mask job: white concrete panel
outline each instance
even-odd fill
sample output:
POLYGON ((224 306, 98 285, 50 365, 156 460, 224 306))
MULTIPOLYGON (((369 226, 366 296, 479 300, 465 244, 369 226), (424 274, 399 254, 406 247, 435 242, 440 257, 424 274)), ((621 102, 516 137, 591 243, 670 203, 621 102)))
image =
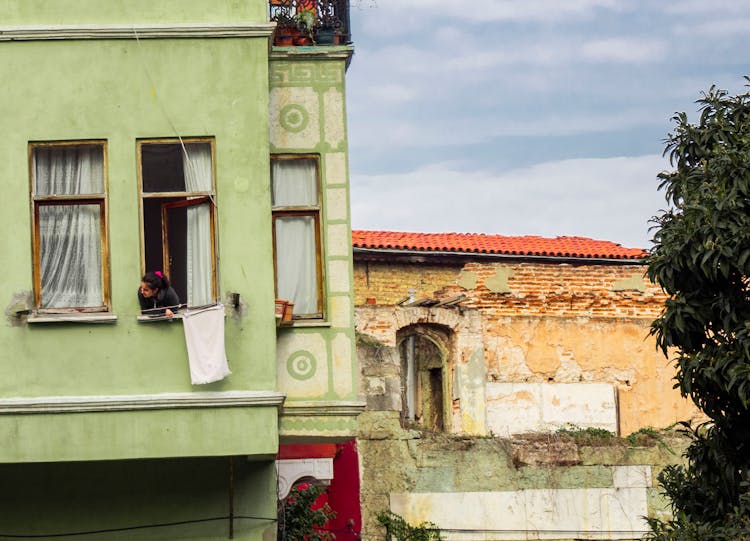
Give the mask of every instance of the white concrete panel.
POLYGON ((487 415, 487 427, 490 432, 499 436, 504 437, 515 434, 539 431, 542 425, 541 410, 541 391, 540 384, 534 383, 488 383, 486 387, 487 415))
POLYGON ((613 476, 613 486, 619 488, 648 488, 653 486, 651 466, 647 465, 634 465, 630 466, 612 466, 613 476))
POLYGON ((617 432, 617 414, 614 390, 611 384, 597 383, 487 383, 487 418, 488 428, 492 433, 502 436, 541 431, 552 431, 567 425, 574 425, 582 428, 591 427, 601 428, 613 432, 617 432))
POLYGON ((330 256, 347 256, 351 250, 351 238, 346 224, 327 225, 327 254, 330 256))
POLYGON ((326 191, 326 202, 325 200, 326 218, 329 220, 346 220, 348 217, 348 211, 346 195, 346 188, 328 188, 326 191))
POLYGON ((441 528, 446 541, 482 540, 509 541, 532 539, 551 540, 582 538, 596 540, 639 539, 648 531, 644 517, 647 513, 647 497, 645 488, 604 488, 582 489, 552 489, 491 492, 435 493, 391 493, 390 498, 390 509, 412 523, 433 522, 441 528))
POLYGON ((349 327, 352 325, 351 312, 351 302, 349 296, 333 296, 329 298, 330 314, 330 320, 333 327, 349 327))
POLYGON ((346 155, 342 152, 330 152, 325 154, 325 180, 327 186, 333 185, 346 184, 347 180, 346 171, 346 155))
POLYGON ((329 289, 331 292, 342 293, 348 293, 350 289, 350 281, 349 266, 347 261, 337 260, 328 262, 328 279, 329 289))
POLYGON ((344 333, 337 333, 332 342, 333 368, 333 382, 334 390, 340 398, 345 398, 352 394, 354 377, 353 375, 352 348, 352 343, 350 338, 344 333))
POLYGON ((329 144, 332 149, 343 150, 344 134, 343 95, 341 91, 335 88, 330 88, 324 93, 323 97, 325 120, 325 141, 329 144))
POLYGON ((617 432, 617 420, 615 396, 613 385, 602 383, 541 383, 542 397, 542 416, 546 429, 551 430, 569 424, 581 427, 592 427, 605 429, 613 432, 617 432))

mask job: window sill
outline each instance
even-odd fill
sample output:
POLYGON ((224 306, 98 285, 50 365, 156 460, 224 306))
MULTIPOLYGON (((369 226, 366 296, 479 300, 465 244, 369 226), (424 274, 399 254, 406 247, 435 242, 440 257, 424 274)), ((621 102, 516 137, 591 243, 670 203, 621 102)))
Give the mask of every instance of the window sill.
POLYGON ((322 320, 293 320, 291 324, 287 324, 280 327, 281 328, 302 328, 327 327, 331 327, 331 322, 322 320))
POLYGON ((168 322, 173 322, 176 320, 181 320, 182 318, 181 314, 174 314, 173 316, 159 315, 152 316, 146 315, 140 315, 136 316, 137 323, 145 323, 168 322))
POLYGON ((110 313, 103 313, 99 314, 93 313, 71 314, 37 313, 30 315, 27 319, 27 323, 32 324, 63 323, 83 323, 106 324, 113 324, 117 322, 118 316, 110 313))

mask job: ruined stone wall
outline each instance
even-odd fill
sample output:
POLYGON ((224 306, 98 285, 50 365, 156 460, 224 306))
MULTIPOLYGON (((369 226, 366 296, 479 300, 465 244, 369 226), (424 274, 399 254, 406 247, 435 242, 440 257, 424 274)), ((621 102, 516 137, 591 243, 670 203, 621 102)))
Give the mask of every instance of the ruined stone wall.
POLYGON ((666 296, 644 279, 645 266, 532 263, 467 263, 462 267, 399 263, 357 262, 355 266, 356 330, 394 347, 398 330, 417 322, 441 325, 451 329, 459 345, 454 349, 453 365, 465 368, 454 375, 463 395, 456 401, 452 431, 485 434, 493 427, 487 425, 487 410, 504 408, 523 396, 499 385, 510 383, 563 384, 606 384, 612 386, 617 418, 608 423, 593 420, 587 425, 616 430, 625 435, 645 426, 661 427, 696 417, 698 411, 673 388, 674 368, 655 347, 654 339, 648 336, 651 321, 658 315, 666 296), (417 290, 416 297, 445 298, 461 293, 468 297, 458 308, 421 308, 393 307, 393 303, 404 298, 411 287, 417 290))
POLYGON ((358 440, 362 477, 363 540, 384 537, 374 515, 389 508, 415 523, 428 519, 449 530, 444 538, 502 540, 534 538, 570 541, 574 539, 640 539, 647 525, 640 517, 666 513, 654 479, 663 466, 681 460, 682 440, 654 440, 646 447, 616 437, 604 446, 562 440, 555 430, 567 422, 629 434, 645 427, 663 427, 693 417, 697 410, 672 389, 674 370, 648 337, 650 323, 659 313, 665 296, 643 279, 644 266, 502 263, 468 263, 462 266, 356 262, 355 267, 355 315, 361 373, 360 394, 367 402, 367 411, 360 416, 358 440), (401 421, 403 368, 397 345, 406 332, 420 332, 435 326, 450 335, 445 393, 452 411, 446 431, 438 434, 401 421), (446 298, 462 293, 467 300, 453 307, 410 307, 393 305, 408 295, 415 288, 417 298, 446 298), (528 425, 544 432, 531 436, 520 435, 528 425), (457 532, 463 528, 498 531, 481 533, 457 532), (543 528, 560 532, 538 533, 543 528))
POLYGON ((642 516, 664 516, 668 511, 656 485, 656 476, 664 465, 677 462, 686 443, 677 437, 663 436, 646 443, 616 439, 606 442, 589 442, 553 435, 543 438, 514 439, 461 437, 402 429, 396 412, 366 412, 360 417, 358 443, 362 473, 361 497, 363 520, 362 539, 384 539, 384 533, 375 516, 381 510, 392 509, 414 524, 427 520, 452 531, 444 531, 444 539, 553 539, 557 540, 588 539, 639 539, 646 527, 642 516), (463 529, 499 530, 467 537, 456 530, 463 529), (559 530, 536 538, 537 530, 559 530), (525 537, 524 530, 531 530, 530 537, 525 537), (609 535, 607 530, 618 530, 609 535))

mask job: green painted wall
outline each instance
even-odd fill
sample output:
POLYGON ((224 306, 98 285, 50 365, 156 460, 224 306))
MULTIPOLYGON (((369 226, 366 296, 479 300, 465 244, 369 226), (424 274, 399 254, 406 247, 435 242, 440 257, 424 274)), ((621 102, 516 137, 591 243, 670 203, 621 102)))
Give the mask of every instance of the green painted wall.
POLYGON ((277 419, 278 413, 275 407, 259 408, 214 408, 163 410, 140 412, 10 415, 0 417, 0 462, 42 462, 165 457, 188 456, 254 455, 271 458, 275 456, 278 450, 277 419))
POLYGON ((38 25, 42 24, 59 25, 66 24, 169 23, 184 22, 191 23, 208 22, 217 23, 243 21, 264 21, 268 18, 266 2, 251 0, 158 0, 119 0, 115 1, 87 0, 0 0, 0 13, 2 13, 2 25, 38 25))
MULTIPOLYGON (((287 395, 286 405, 302 402, 312 407, 319 403, 335 406, 337 402, 356 401, 358 396, 358 366, 355 351, 353 312, 353 291, 349 195, 348 153, 345 94, 345 73, 351 47, 332 47, 307 57, 302 53, 274 53, 270 66, 270 138, 271 152, 281 154, 311 154, 319 156, 322 200, 321 231, 324 258, 323 265, 327 326, 306 327, 300 326, 280 329, 277 351, 279 389, 287 395)), ((356 432, 356 419, 351 415, 314 415, 308 411, 297 416, 286 412, 281 421, 281 436, 284 441, 314 441, 318 438, 352 438, 356 432)))
MULTIPOLYGON (((201 391, 270 390, 276 389, 274 301, 268 159, 268 38, 241 39, 163 39, 153 40, 0 42, 0 114, 5 132, 0 151, 0 174, 5 192, 0 220, 0 248, 6 256, 0 298, 5 308, 14 296, 33 289, 28 141, 106 139, 108 152, 108 218, 112 311, 118 318, 117 324, 27 324, 8 317, 0 328, 0 398, 53 396, 120 395, 201 391), (237 291, 246 305, 240 314, 228 309, 225 342, 232 375, 220 383, 191 387, 181 322, 136 323, 139 308, 136 295, 141 273, 140 225, 136 155, 136 139, 178 135, 215 137, 216 189, 220 298, 237 291)), ((141 22, 263 20, 265 2, 196 1, 132 2, 0 0, 4 23, 81 22, 141 22)), ((41 441, 62 442, 67 432, 85 425, 77 415, 58 416, 56 423, 0 415, 0 433, 11 434, 26 422, 39 428, 41 441)), ((235 411, 218 409, 206 414, 214 434, 234 435, 238 429, 235 411)), ((145 432, 159 433, 151 413, 121 413, 116 424, 137 426, 145 432)), ((248 431, 261 426, 269 429, 268 442, 275 442, 275 427, 266 422, 266 412, 244 413, 248 431)), ((186 441, 179 454, 216 454, 217 445, 207 450, 201 443, 186 441)), ((98 429, 82 430, 77 446, 82 449, 98 437, 98 429)), ((30 440, 26 449, 19 443, 4 459, 33 452, 37 442, 30 440)), ((111 457, 121 457, 123 451, 111 445, 111 457)), ((132 456, 150 456, 133 445, 132 456)), ((174 421, 174 427, 186 426, 187 419, 174 421)), ((60 456, 71 458, 69 450, 60 450, 60 456)), ((44 457, 54 461, 54 449, 44 457)))
MULTIPOLYGON (((229 507, 230 465, 228 457, 207 459, 151 460, 45 464, 0 465, 0 472, 5 490, 0 493, 0 535, 32 535, 124 529, 120 531, 65 537, 65 539, 130 540, 200 539, 206 541, 229 539, 229 507), (136 526, 151 526, 137 529, 128 529, 136 526), (179 522, 184 524, 165 525, 179 522)), ((233 457, 232 462, 234 473, 234 539, 246 540, 276 539, 276 492, 273 462, 250 462, 243 457, 233 457)))

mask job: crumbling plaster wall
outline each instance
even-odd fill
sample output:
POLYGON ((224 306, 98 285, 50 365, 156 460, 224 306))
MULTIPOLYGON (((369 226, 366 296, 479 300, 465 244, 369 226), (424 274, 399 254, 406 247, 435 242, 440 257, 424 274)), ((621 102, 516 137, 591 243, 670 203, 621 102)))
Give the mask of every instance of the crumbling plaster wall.
MULTIPOLYGON (((570 529, 592 528, 590 539, 605 539, 606 524, 633 530, 646 527, 639 517, 665 514, 665 504, 656 487, 655 477, 664 465, 678 461, 685 442, 677 440, 636 449, 616 439, 612 446, 594 447, 563 441, 554 434, 502 439, 492 432, 492 412, 505 409, 518 418, 518 405, 500 403, 503 386, 515 385, 524 392, 545 387, 582 391, 579 399, 597 410, 593 397, 604 397, 608 388, 619 403, 619 427, 623 436, 645 426, 662 427, 693 416, 696 410, 672 388, 673 367, 655 350, 654 340, 648 337, 650 323, 659 313, 665 296, 643 279, 643 266, 602 265, 469 263, 462 266, 356 262, 354 271, 359 360, 361 369, 360 392, 367 402, 367 411, 360 416, 358 441, 362 479, 363 538, 383 537, 374 514, 391 508, 412 521, 430 520, 452 526, 531 528, 547 523, 570 529), (399 329, 435 324, 452 331, 454 379, 459 389, 449 433, 430 433, 401 427, 401 365, 396 342, 399 329), (459 306, 436 308, 394 306, 410 292, 416 290, 416 298, 446 298, 462 293, 467 297, 459 306), (624 487, 621 477, 628 472, 641 472, 646 479, 624 487), (574 521, 590 516, 579 510, 596 503, 599 514, 588 524, 574 521), (524 506, 523 513, 508 512, 508 517, 521 522, 503 522, 500 509, 524 506), (493 520, 473 522, 472 513, 493 520), (616 521, 603 512, 621 512, 616 521)), ((522 539, 525 533, 518 537, 485 537, 495 539, 522 539)), ((608 426, 592 422, 586 426, 608 426)))
POLYGON ((361 370, 360 393, 366 400, 368 410, 379 411, 401 411, 401 365, 396 342, 398 330, 433 325, 449 329, 452 335, 450 356, 450 391, 453 406, 450 427, 451 432, 486 435, 486 418, 485 387, 487 367, 484 357, 481 319, 477 311, 465 311, 425 308, 373 307, 355 308, 355 325, 360 335, 360 343, 372 345, 372 354, 364 355, 358 348, 358 356, 361 370))
MULTIPOLYGON (((642 504, 643 514, 650 516, 663 516, 667 509, 654 480, 663 466, 678 460, 686 442, 679 439, 667 439, 648 447, 629 447, 619 439, 609 446, 593 447, 554 437, 510 440, 492 437, 485 438, 424 433, 401 428, 397 411, 367 411, 360 416, 358 442, 362 475, 361 496, 363 519, 363 539, 381 539, 383 532, 375 517, 377 512, 394 508, 413 522, 431 520, 439 524, 460 523, 471 509, 436 507, 442 499, 469 495, 480 505, 491 505, 499 498, 521 497, 534 491, 541 491, 552 500, 561 496, 572 501, 582 501, 599 491, 618 491, 618 475, 634 469, 645 477, 633 497, 642 504)), ((564 515, 565 511, 536 505, 537 513, 554 512, 564 515)), ((526 522, 524 528, 544 527, 545 522, 526 522)), ((490 515, 502 519, 503 509, 492 508, 490 515)), ((491 539, 516 538, 498 536, 491 539)))
MULTIPOLYGON (((491 383, 601 383, 611 385, 619 403, 619 429, 624 435, 646 426, 660 427, 694 417, 698 411, 672 388, 674 369, 656 349, 653 339, 648 336, 650 323, 660 312, 665 298, 662 292, 644 279, 645 266, 639 265, 573 265, 565 263, 476 263, 439 265, 358 261, 354 267, 356 329, 389 346, 395 346, 396 331, 416 321, 446 325, 455 332, 457 377, 471 389, 472 400, 462 400, 454 412, 453 432, 486 433, 486 393, 479 388, 491 383), (416 297, 444 298, 459 294, 467 295, 460 308, 400 308, 393 305, 408 294, 409 289, 416 289, 416 297), (475 369, 470 374, 464 369, 480 359, 486 368, 481 373, 482 383, 476 381, 481 372, 475 369)), ((397 383, 395 371, 389 385, 397 383)), ((364 373, 363 384, 371 377, 364 373)))

